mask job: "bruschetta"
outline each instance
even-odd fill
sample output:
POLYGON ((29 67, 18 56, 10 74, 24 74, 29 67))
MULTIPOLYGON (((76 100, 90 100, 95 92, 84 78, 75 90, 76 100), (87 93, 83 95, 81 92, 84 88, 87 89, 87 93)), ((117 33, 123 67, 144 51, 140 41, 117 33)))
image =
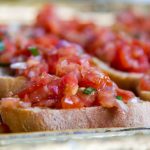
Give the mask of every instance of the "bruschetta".
POLYGON ((13 76, 2 76, 0 79, 0 87, 1 85, 0 93, 1 101, 0 110, 2 121, 6 126, 8 126, 11 132, 22 132, 71 129, 88 128, 115 127, 146 127, 150 126, 150 118, 147 114, 150 110, 150 103, 139 99, 135 96, 133 92, 121 89, 117 85, 126 89, 134 90, 135 87, 139 85, 139 81, 143 75, 143 72, 149 71, 149 61, 143 47, 139 41, 127 40, 122 40, 123 37, 114 33, 106 28, 104 30, 92 23, 83 24, 75 20, 67 21, 67 22, 60 19, 54 12, 54 8, 50 6, 46 6, 38 15, 36 20, 34 26, 25 27, 25 34, 23 31, 21 36, 16 36, 13 40, 5 35, 2 34, 2 47, 0 53, 0 63, 9 64, 9 69, 13 72, 13 76), (136 58, 133 66, 131 59, 121 59, 124 55, 124 51, 120 50, 120 45, 122 48, 122 43, 125 48, 125 54, 129 52, 132 47, 136 58), (108 63, 115 68, 122 71, 112 69, 94 57, 100 58, 108 63), (111 47, 113 49, 109 57, 104 57, 107 50, 111 47), (103 55, 97 55, 97 48, 104 48, 104 53, 98 53, 103 55), (123 73, 120 71, 133 72, 139 72, 137 73, 123 73), (109 47, 106 46, 107 41, 109 41, 109 47), (112 58, 115 59, 111 65, 112 58), (110 46, 111 41, 115 42, 110 46), (119 51, 119 55, 115 54, 119 51), (119 61, 115 60, 119 57, 119 61), (117 52, 114 49, 118 48, 117 52), (118 61, 122 63, 117 64, 118 61), (99 39, 99 34, 101 35, 99 39), (78 38, 79 36, 83 38, 78 38), (126 62, 128 60, 131 62, 126 62))
POLYGON ((14 132, 47 130, 64 129, 102 127, 120 126, 130 126, 129 124, 136 126, 144 125, 147 122, 143 121, 143 124, 136 123, 139 116, 135 116, 135 120, 134 120, 128 124, 124 124, 125 120, 121 122, 113 121, 111 123, 111 120, 120 120, 124 113, 126 118, 133 107, 127 106, 131 103, 139 103, 141 102, 132 92, 120 89, 100 68, 95 65, 91 56, 84 53, 83 49, 78 45, 65 41, 60 40, 57 44, 52 44, 53 48, 44 50, 40 45, 35 45, 25 50, 29 52, 33 50, 25 62, 16 62, 11 64, 10 68, 16 72, 14 76, 22 76, 27 80, 20 80, 16 77, 13 78, 13 83, 14 89, 9 89, 13 94, 7 98, 2 98, 1 103, 1 115, 3 123, 7 125, 13 133, 14 132), (101 114, 110 119, 110 123, 108 118, 102 123, 100 117, 98 120, 88 119, 93 117, 101 114), (25 122, 23 122, 19 119, 23 117, 25 122), (112 114, 116 112, 116 119, 112 114), (13 114, 16 118, 11 119, 13 114), (91 120, 94 122, 90 125, 91 120), (63 123, 59 123, 58 121, 62 121, 63 123), (108 125, 104 123, 108 121, 108 125), (20 86, 18 91, 18 85, 20 86))

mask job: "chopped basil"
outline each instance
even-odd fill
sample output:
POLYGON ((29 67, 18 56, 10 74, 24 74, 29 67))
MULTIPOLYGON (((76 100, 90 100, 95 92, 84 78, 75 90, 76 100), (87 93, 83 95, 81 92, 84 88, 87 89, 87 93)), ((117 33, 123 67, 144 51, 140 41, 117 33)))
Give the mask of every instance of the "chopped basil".
POLYGON ((93 92, 97 90, 96 89, 91 87, 87 87, 89 88, 85 88, 83 91, 83 93, 89 95, 93 92))
POLYGON ((3 41, 0 41, 0 52, 4 50, 5 49, 5 45, 3 41))
POLYGON ((121 100, 122 100, 122 96, 116 96, 116 99, 121 100))
POLYGON ((32 53, 33 56, 38 56, 39 54, 38 48, 33 46, 29 47, 28 46, 28 50, 32 53))

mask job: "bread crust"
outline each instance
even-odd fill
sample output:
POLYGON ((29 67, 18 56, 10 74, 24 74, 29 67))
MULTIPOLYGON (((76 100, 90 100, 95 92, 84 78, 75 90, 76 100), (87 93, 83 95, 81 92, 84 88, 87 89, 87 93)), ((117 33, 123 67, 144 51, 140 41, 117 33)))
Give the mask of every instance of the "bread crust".
POLYGON ((141 99, 143 100, 150 101, 150 91, 142 91, 138 90, 138 93, 141 99))
POLYGON ((1 109, 1 116, 4 123, 9 127, 12 132, 26 132, 54 130, 76 129, 85 128, 98 128, 119 127, 149 127, 150 125, 150 115, 146 115, 150 113, 150 102, 142 102, 140 103, 136 103, 128 104, 128 111, 126 112, 116 109, 107 109, 100 106, 98 107, 91 107, 79 109, 73 109, 63 110, 65 109, 57 110, 47 108, 43 109, 37 108, 28 108, 24 109, 22 108, 8 107, 4 107, 4 105, 1 109))
POLYGON ((27 81, 26 78, 25 78, 21 76, 17 77, 5 76, 0 76, 0 98, 2 98, 10 96, 13 94, 15 94, 25 87, 27 81))

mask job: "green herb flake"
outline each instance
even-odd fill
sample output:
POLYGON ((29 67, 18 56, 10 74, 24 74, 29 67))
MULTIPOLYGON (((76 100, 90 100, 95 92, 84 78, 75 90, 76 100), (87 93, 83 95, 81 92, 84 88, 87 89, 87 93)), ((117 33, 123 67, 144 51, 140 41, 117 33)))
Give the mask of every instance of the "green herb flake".
POLYGON ((1 52, 5 49, 5 45, 3 41, 0 41, 0 52, 1 52))
POLYGON ((91 87, 87 87, 89 88, 85 88, 83 91, 83 93, 89 95, 93 92, 97 90, 96 89, 91 87))
POLYGON ((116 96, 116 99, 121 100, 122 100, 122 96, 116 96))
POLYGON ((38 56, 39 54, 38 48, 33 46, 29 47, 28 46, 28 50, 32 53, 33 56, 38 56))

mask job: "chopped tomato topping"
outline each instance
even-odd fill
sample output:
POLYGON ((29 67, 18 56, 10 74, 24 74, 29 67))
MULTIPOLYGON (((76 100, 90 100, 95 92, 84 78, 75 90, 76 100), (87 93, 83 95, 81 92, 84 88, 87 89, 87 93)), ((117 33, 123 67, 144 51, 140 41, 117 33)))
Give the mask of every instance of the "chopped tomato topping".
MULTIPOLYGON (((97 57, 107 62, 112 66, 120 70, 131 72, 146 72, 150 68, 149 59, 149 46, 148 42, 142 41, 142 42, 128 37, 114 31, 110 28, 100 28, 96 24, 89 22, 81 22, 80 20, 74 19, 69 21, 65 21, 59 17, 55 8, 50 5, 46 5, 39 13, 33 26, 20 27, 15 36, 9 37, 0 32, 0 51, 0 63, 10 63, 11 69, 16 70, 16 76, 21 75, 28 79, 28 85, 20 92, 17 95, 20 99, 16 101, 15 106, 21 105, 21 107, 37 107, 35 106, 62 109, 66 109, 99 106, 110 108, 116 107, 121 108, 127 105, 124 104, 129 102, 135 95, 131 92, 119 89, 113 81, 98 68, 94 65, 92 57, 86 53, 88 53, 97 57)), ((9 101, 4 102, 7 106, 14 104, 9 101)))
POLYGON ((129 11, 124 11, 117 16, 116 26, 117 25, 119 25, 122 30, 124 30, 130 34, 134 37, 142 40, 145 39, 143 40, 148 40, 150 37, 150 27, 149 29, 150 23, 150 17, 149 13, 146 15, 134 12, 135 11, 127 10, 129 11))
POLYGON ((45 5, 44 7, 39 13, 37 17, 37 19, 35 25, 41 27, 42 27, 48 31, 52 33, 59 34, 60 32, 61 22, 58 16, 57 15, 56 8, 54 6, 50 5, 45 5))
POLYGON ((115 57, 112 63, 112 66, 120 70, 126 71, 129 72, 146 72, 150 67, 150 65, 147 57, 145 53, 144 52, 143 48, 138 46, 139 45, 135 45, 126 43, 122 43, 117 46, 117 52, 115 57))
POLYGON ((119 70, 121 70, 127 72, 146 72, 149 70, 150 66, 149 58, 150 56, 150 46, 147 42, 131 39, 133 38, 126 37, 118 33, 116 33, 112 31, 109 29, 103 29, 103 30, 99 32, 92 38, 91 39, 86 46, 85 50, 89 53, 97 57, 106 62, 111 66, 119 70))
POLYGON ((113 86, 113 84, 109 77, 105 75, 105 74, 98 70, 96 69, 98 68, 94 68, 90 67, 92 68, 83 68, 81 71, 81 79, 80 86, 83 87, 88 87, 90 86, 95 88, 97 89, 101 88, 99 89, 111 89, 113 86))
POLYGON ((87 94, 84 92, 85 88, 82 89, 81 87, 78 91, 77 95, 80 99, 80 101, 84 104, 84 108, 85 107, 95 106, 96 104, 95 105, 97 96, 97 91, 95 90, 89 94, 87 94))

